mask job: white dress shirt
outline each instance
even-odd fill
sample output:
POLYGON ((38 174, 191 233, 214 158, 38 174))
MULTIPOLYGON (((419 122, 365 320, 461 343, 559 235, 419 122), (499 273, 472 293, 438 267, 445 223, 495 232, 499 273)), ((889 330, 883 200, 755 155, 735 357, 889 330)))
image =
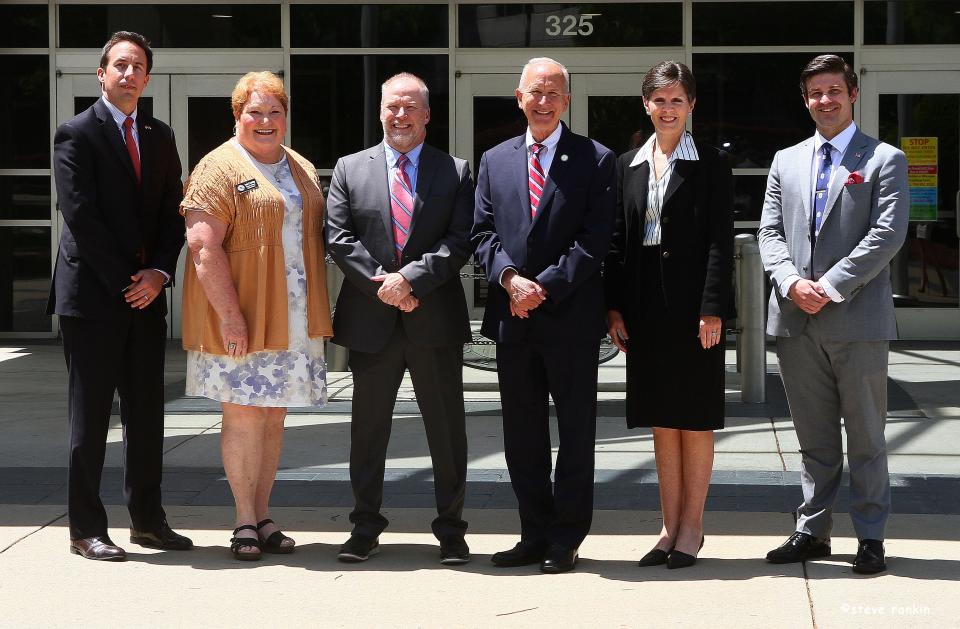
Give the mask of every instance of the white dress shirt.
MULTIPOLYGON (((816 130, 813 140, 813 149, 811 155, 811 196, 810 205, 811 209, 815 208, 815 201, 813 197, 818 184, 817 180, 820 164, 822 158, 821 149, 824 144, 829 142, 831 146, 831 174, 828 189, 837 175, 838 168, 857 129, 856 123, 852 122, 845 129, 828 141, 816 130)), ((834 302, 838 303, 844 301, 842 295, 824 278, 820 278, 819 282, 826 295, 834 302)), ((788 297, 789 289, 801 278, 798 274, 786 277, 780 288, 782 296, 788 297)))

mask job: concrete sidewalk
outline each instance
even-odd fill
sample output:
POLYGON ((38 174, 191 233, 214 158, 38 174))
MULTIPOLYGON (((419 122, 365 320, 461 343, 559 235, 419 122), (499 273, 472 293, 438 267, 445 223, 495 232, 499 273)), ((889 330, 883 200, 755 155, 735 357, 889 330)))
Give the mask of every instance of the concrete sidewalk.
POLYGON ((771 353, 767 405, 740 404, 738 375, 728 372, 727 429, 717 434, 717 459, 708 504, 706 543, 697 567, 679 571, 635 567, 659 528, 655 470, 650 431, 629 431, 623 426, 623 356, 601 366, 597 453, 597 515, 575 574, 540 576, 535 567, 500 571, 489 564, 489 555, 515 543, 519 526, 503 457, 496 374, 465 368, 470 452, 467 507, 474 561, 459 570, 441 569, 436 544, 429 532, 433 501, 429 457, 412 389, 406 380, 397 405, 387 468, 385 507, 391 522, 381 555, 358 567, 336 563, 334 553, 349 531, 348 515, 352 503, 347 468, 351 382, 348 374, 329 374, 329 406, 293 412, 287 419, 286 444, 273 500, 275 517, 299 542, 298 552, 248 565, 231 560, 227 548, 233 506, 219 460, 219 416, 210 401, 182 398, 184 355, 174 346, 168 351, 165 494, 172 525, 193 537, 199 548, 189 553, 159 553, 127 544, 120 486, 120 429, 112 429, 102 491, 111 511, 112 536, 131 553, 127 564, 98 564, 67 554, 65 368, 57 342, 0 348, 0 568, 0 627, 116 626, 396 626, 400 627, 575 626, 744 626, 748 627, 921 626, 960 626, 960 386, 960 343, 895 343, 891 350, 890 409, 887 432, 894 486, 894 511, 887 542, 890 573, 870 578, 852 574, 849 565, 856 543, 841 504, 831 560, 775 567, 760 559, 792 530, 792 511, 800 499, 797 445, 771 353), (121 606, 118 613, 105 613, 103 602, 121 606))

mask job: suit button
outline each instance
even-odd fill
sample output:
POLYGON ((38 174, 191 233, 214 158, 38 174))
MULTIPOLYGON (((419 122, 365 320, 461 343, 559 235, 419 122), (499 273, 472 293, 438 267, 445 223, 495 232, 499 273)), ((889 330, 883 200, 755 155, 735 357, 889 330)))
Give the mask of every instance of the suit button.
POLYGON ((661 219, 661 223, 664 224, 670 223, 669 222, 669 217, 662 217, 661 219))
POLYGON ((664 251, 662 255, 663 258, 669 258, 670 254, 669 251, 664 251))
POLYGON ((803 266, 802 269, 803 270, 805 271, 808 270, 808 266, 803 266))

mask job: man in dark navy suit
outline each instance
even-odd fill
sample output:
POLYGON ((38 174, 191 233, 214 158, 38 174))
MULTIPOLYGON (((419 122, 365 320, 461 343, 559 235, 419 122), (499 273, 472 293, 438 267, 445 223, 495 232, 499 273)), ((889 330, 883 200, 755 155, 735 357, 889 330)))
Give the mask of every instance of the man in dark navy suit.
POLYGON ((615 155, 601 144, 573 133, 560 121, 569 104, 569 74, 562 64, 547 58, 535 58, 524 65, 516 98, 528 121, 528 131, 483 153, 479 167, 473 238, 490 287, 481 333, 497 342, 497 362, 503 414, 505 455, 519 506, 522 539, 513 549, 495 554, 491 560, 502 567, 540 563, 542 572, 557 573, 572 569, 592 520, 598 360, 599 341, 606 331, 600 268, 610 243, 616 200, 615 155), (556 406, 559 445, 553 485, 549 420, 549 397, 556 406))
POLYGON ((152 52, 147 41, 139 34, 123 31, 114 34, 104 47, 97 75, 102 87, 102 99, 57 129, 54 141, 54 169, 59 207, 64 223, 47 311, 59 316, 69 380, 70 453, 68 513, 70 522, 71 552, 93 560, 125 560, 126 554, 107 535, 107 517, 99 492, 114 391, 119 391, 124 443, 124 491, 131 519, 130 542, 165 549, 190 549, 192 542, 169 529, 161 502, 163 439, 163 380, 167 308, 163 286, 171 281, 184 240, 184 225, 177 209, 182 198, 181 167, 172 130, 165 124, 137 110, 138 101, 151 76, 152 52))

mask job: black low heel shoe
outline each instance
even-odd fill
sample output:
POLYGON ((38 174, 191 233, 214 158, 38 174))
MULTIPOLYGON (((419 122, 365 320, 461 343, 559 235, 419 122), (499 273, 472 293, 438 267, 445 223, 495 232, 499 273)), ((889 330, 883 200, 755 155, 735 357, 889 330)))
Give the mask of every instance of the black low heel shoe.
MULTIPOLYGON (((692 566, 696 563, 697 557, 677 550, 673 550, 669 554, 666 561, 668 569, 673 569, 684 568, 692 566)), ((703 536, 698 551, 703 547, 705 539, 703 536)))
POLYGON ((662 565, 667 563, 669 554, 674 550, 666 551, 656 548, 644 555, 638 563, 638 567, 648 567, 662 565))

